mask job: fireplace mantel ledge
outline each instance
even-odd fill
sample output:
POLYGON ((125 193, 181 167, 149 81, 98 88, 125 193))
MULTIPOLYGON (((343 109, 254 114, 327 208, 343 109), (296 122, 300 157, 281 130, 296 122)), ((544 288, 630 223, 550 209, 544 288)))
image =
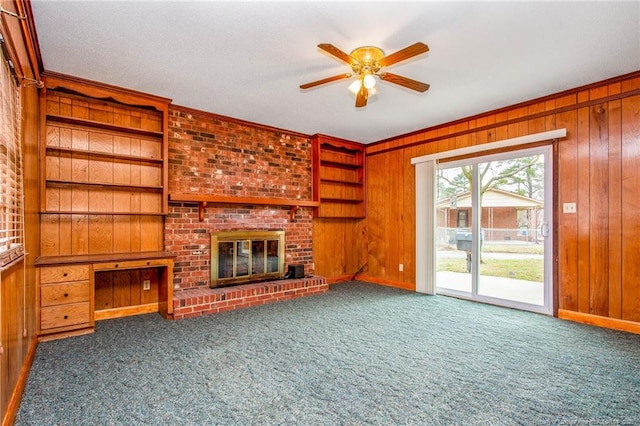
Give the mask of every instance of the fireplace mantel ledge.
POLYGON ((232 204, 255 205, 288 206, 290 209, 290 220, 294 219, 295 214, 300 207, 318 207, 321 202, 310 200, 289 199, 258 197, 242 197, 222 196, 206 194, 169 193, 169 201, 187 203, 197 203, 199 207, 199 220, 204 221, 204 210, 209 203, 214 204, 232 204))

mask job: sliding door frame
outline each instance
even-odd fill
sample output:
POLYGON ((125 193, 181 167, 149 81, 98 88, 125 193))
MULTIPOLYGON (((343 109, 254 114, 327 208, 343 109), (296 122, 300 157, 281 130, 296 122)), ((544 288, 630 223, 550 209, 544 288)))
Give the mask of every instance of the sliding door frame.
POLYGON ((439 164, 446 164, 446 168, 464 166, 472 166, 472 180, 473 184, 471 201, 472 237, 471 266, 471 293, 443 288, 438 291, 437 282, 435 291, 439 294, 449 295, 465 299, 523 310, 546 314, 553 314, 552 291, 553 272, 554 228, 553 202, 554 198, 553 175, 553 150, 551 145, 544 145, 531 148, 525 146, 520 149, 494 154, 484 155, 480 153, 472 158, 439 164), (502 161, 527 156, 540 155, 544 156, 544 173, 543 177, 544 187, 544 211, 542 227, 547 231, 543 241, 544 248, 543 305, 532 304, 510 299, 503 299, 486 295, 480 293, 479 282, 481 276, 484 280, 492 278, 480 274, 480 255, 481 205, 479 197, 480 187, 479 165, 485 162, 502 161))
MULTIPOLYGON (((436 215, 435 206, 435 201, 437 173, 437 162, 444 159, 502 149, 507 149, 521 146, 524 150, 529 144, 555 140, 566 137, 566 128, 483 144, 431 154, 411 159, 411 164, 415 166, 416 236, 416 292, 435 295, 436 263, 435 220, 436 215)), ((549 209, 554 209, 553 202, 549 209)), ((552 182, 548 188, 553 188, 552 182)), ((552 247, 556 245, 552 243, 552 247)))

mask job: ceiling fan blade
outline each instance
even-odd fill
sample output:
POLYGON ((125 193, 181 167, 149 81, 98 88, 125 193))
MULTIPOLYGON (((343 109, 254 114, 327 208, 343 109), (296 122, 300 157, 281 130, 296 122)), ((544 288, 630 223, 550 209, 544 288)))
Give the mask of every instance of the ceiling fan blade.
POLYGON ((405 77, 387 72, 379 75, 380 79, 385 81, 399 85, 419 92, 424 92, 429 89, 430 85, 422 82, 405 77))
POLYGON ((300 85, 301 90, 302 89, 307 89, 320 85, 328 83, 339 80, 349 78, 353 75, 349 73, 344 73, 346 74, 341 74, 333 76, 312 82, 300 85))
POLYGON ((421 42, 416 43, 398 51, 394 53, 381 58, 378 62, 381 67, 389 66, 396 63, 406 60, 410 58, 429 51, 429 47, 425 44, 421 42))
POLYGON ((358 108, 366 106, 368 97, 368 91, 365 86, 364 83, 362 83, 358 92, 356 99, 355 107, 358 108))
POLYGON ((341 50, 331 44, 326 43, 324 44, 319 44, 318 47, 328 53, 340 60, 350 65, 358 64, 357 60, 341 50))

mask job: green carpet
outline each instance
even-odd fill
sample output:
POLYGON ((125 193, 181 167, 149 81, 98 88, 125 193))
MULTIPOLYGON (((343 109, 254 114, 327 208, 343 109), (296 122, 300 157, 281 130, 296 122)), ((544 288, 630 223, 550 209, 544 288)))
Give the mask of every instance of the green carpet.
POLYGON ((640 425, 640 336, 567 322, 545 316, 438 296, 429 296, 358 282, 333 285, 326 294, 188 320, 168 321, 155 314, 98 322, 95 334, 39 344, 16 423, 20 425, 130 425, 144 424, 209 425, 274 425, 517 424, 640 425))

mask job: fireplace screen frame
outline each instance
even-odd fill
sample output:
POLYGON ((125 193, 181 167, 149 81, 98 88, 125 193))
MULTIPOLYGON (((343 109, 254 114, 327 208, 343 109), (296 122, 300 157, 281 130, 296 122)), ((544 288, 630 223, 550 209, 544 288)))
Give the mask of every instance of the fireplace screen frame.
POLYGON ((285 258, 285 230, 263 230, 261 231, 224 231, 211 233, 211 252, 210 263, 211 267, 210 284, 212 288, 228 285, 269 280, 282 278, 284 274, 285 258), (220 277, 221 267, 220 263, 221 255, 221 244, 232 260, 232 269, 230 275, 227 264, 227 273, 220 277), (275 241, 277 245, 276 251, 277 261, 277 271, 269 267, 273 260, 273 255, 269 254, 268 246, 275 241), (259 258, 253 254, 254 244, 258 245, 263 242, 262 253, 262 268, 260 264, 254 265, 254 260, 259 258), (246 261, 239 263, 238 259, 246 261))

